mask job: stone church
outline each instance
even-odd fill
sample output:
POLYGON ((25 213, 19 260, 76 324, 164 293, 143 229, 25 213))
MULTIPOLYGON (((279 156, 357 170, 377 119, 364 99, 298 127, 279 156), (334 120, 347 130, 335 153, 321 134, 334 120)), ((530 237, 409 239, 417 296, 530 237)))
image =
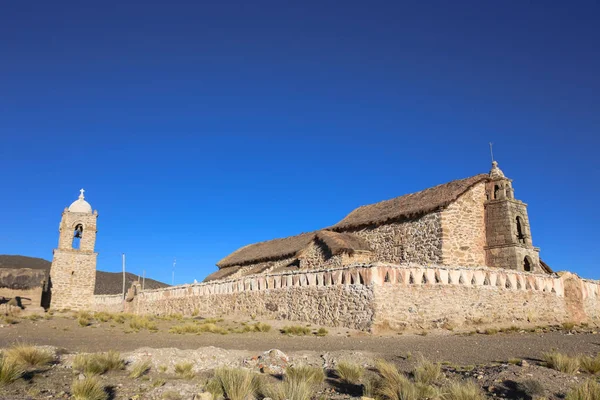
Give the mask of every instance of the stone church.
POLYGON ((490 172, 446 183, 414 193, 357 208, 336 224, 327 228, 286 238, 271 240, 242 247, 217 263, 219 270, 208 276, 205 281, 236 278, 250 275, 319 268, 334 268, 356 263, 386 262, 400 264, 441 265, 471 267, 484 266, 540 273, 553 271, 539 258, 539 249, 533 246, 526 204, 515 198, 511 179, 507 178, 494 161, 490 172))

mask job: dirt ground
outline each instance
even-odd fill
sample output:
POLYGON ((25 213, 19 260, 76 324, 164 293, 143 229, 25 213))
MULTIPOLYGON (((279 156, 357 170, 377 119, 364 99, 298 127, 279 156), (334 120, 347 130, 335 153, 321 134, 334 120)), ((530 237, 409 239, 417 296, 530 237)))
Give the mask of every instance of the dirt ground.
MULTIPOLYGON (((66 314, 43 318, 19 318, 10 324, 0 321, 0 349, 19 343, 50 347, 60 361, 54 365, 32 373, 29 379, 22 379, 0 390, 0 399, 70 398, 69 389, 75 376, 69 364, 73 353, 115 350, 121 352, 129 366, 139 359, 152 359, 152 372, 142 379, 132 380, 127 377, 127 371, 112 372, 101 377, 112 399, 193 399, 196 392, 200 392, 212 370, 220 365, 248 367, 248 360, 255 360, 270 349, 278 349, 289 357, 291 363, 315 365, 329 370, 340 360, 350 360, 372 371, 376 359, 387 359, 406 372, 411 371, 422 357, 442 364, 446 379, 473 379, 492 398, 530 399, 534 397, 563 398, 570 388, 590 377, 587 373, 567 374, 547 368, 542 361, 542 354, 554 350, 571 355, 597 355, 600 351, 600 337, 595 327, 555 328, 539 329, 535 332, 515 331, 509 333, 465 334, 444 331, 416 334, 400 334, 376 335, 353 330, 328 328, 326 336, 316 336, 317 326, 310 326, 307 336, 289 336, 279 331, 288 323, 280 321, 260 321, 273 326, 268 332, 179 334, 168 332, 171 327, 200 321, 157 320, 155 329, 134 331, 127 320, 123 322, 92 320, 91 325, 82 327, 73 315, 66 314), (196 376, 190 380, 174 375, 174 364, 189 360, 195 363, 196 376), (534 395, 527 392, 526 383, 539 382, 544 393, 534 395), (160 386, 155 383, 162 380, 166 382, 160 386)), ((320 390, 317 399, 348 399, 361 397, 356 389, 342 387, 330 376, 320 390)), ((242 321, 229 320, 218 321, 217 325, 231 331, 256 321, 242 321)))

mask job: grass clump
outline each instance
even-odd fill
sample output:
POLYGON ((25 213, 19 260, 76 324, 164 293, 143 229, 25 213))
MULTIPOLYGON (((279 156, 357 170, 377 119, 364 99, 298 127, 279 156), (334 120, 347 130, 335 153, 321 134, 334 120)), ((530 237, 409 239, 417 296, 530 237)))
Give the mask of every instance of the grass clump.
POLYGON ((317 330, 316 335, 321 337, 325 336, 329 333, 328 330, 322 327, 317 330))
POLYGON ((580 366, 582 370, 591 374, 597 374, 600 370, 600 355, 598 355, 595 357, 584 356, 580 357, 580 366))
POLYGON ((431 384, 439 380, 442 376, 441 365, 438 363, 434 363, 423 358, 413 371, 415 382, 427 385, 431 384))
POLYGON ((565 322, 561 324, 564 330, 566 330, 570 331, 571 330, 575 327, 575 323, 571 322, 565 322))
POLYGON ((313 385, 318 385, 324 382, 325 376, 322 368, 303 365, 299 366, 290 367, 286 368, 286 372, 285 379, 292 381, 305 381, 313 385))
POLYGON ((472 381, 460 382, 455 381, 450 384, 446 389, 442 399, 447 400, 483 400, 485 397, 480 387, 472 381))
POLYGON ((125 365, 124 361, 120 358, 120 353, 112 350, 106 353, 78 354, 73 358, 73 369, 83 373, 88 376, 104 374, 106 372, 113 370, 120 370, 124 369, 125 365))
POLYGON ((336 367, 335 372, 341 382, 348 384, 355 385, 359 384, 364 373, 364 369, 359 365, 354 363, 346 362, 339 362, 336 367))
POLYGON ((146 329, 150 331, 157 331, 158 328, 155 322, 150 318, 146 316, 135 316, 131 318, 129 324, 130 328, 134 330, 134 331, 138 331, 142 329, 146 329))
POLYGON ((79 326, 84 327, 90 326, 92 324, 92 320, 90 316, 83 315, 79 315, 77 318, 77 323, 78 321, 79 326))
POLYGON ((186 379, 191 379, 196 375, 193 371, 193 363, 187 362, 183 362, 176 364, 174 369, 176 374, 186 379))
POLYGON ((377 370, 381 377, 377 384, 376 393, 383 398, 389 400, 416 400, 418 395, 417 389, 413 383, 392 364, 383 360, 379 360, 376 364, 377 370))
POLYGON ((82 380, 76 379, 71 386, 71 390, 74 400, 108 400, 108 395, 99 381, 96 377, 87 377, 82 380))
POLYGON ((5 386, 15 381, 21 377, 24 372, 23 367, 18 363, 12 360, 0 355, 0 387, 5 386))
POLYGON ((531 379, 527 379, 523 381, 518 383, 517 384, 517 389, 521 392, 525 394, 531 399, 538 399, 543 395, 545 391, 544 386, 537 380, 531 379))
POLYGON ((139 361, 135 363, 132 367, 132 369, 129 375, 130 378, 136 379, 146 374, 150 371, 151 367, 151 363, 148 359, 144 361, 139 361))
POLYGON ((284 326, 281 330, 281 334, 286 334, 292 336, 303 336, 308 335, 312 332, 310 328, 297 325, 292 325, 294 326, 284 326))
POLYGON ((516 365, 518 365, 523 361, 519 358, 510 358, 508 361, 509 364, 516 365))
POLYGON ((94 318, 99 321, 102 322, 106 322, 110 321, 113 317, 112 315, 106 312, 98 312, 94 313, 94 318))
POLYGON ((577 372, 579 368, 580 364, 579 358, 575 357, 571 357, 565 354, 560 353, 556 352, 552 352, 548 353, 544 353, 542 357, 545 362, 547 367, 566 373, 573 374, 577 372))
POLYGON ((170 328, 169 331, 170 333, 181 334, 191 334, 212 333, 227 334, 228 332, 225 328, 218 326, 213 323, 209 323, 197 324, 187 323, 180 325, 176 325, 170 328))
POLYGON ((212 384, 215 386, 220 385, 221 388, 225 396, 228 400, 246 400, 254 398, 259 388, 260 384, 256 375, 248 370, 237 368, 219 368, 215 370, 215 377, 216 383, 212 384))
POLYGON ((295 367, 288 367, 284 376, 283 382, 275 385, 269 385, 261 389, 263 395, 274 400, 308 400, 312 399, 316 390, 317 386, 324 382, 325 376, 322 368, 307 366, 297 366, 295 367))
POLYGON ((50 364, 54 359, 53 355, 49 351, 41 349, 37 347, 25 344, 17 344, 8 349, 5 354, 6 358, 18 364, 29 367, 41 367, 50 364))
POLYGON ((596 400, 600 399, 600 384, 593 380, 587 380, 582 384, 574 388, 566 394, 565 400, 596 400))

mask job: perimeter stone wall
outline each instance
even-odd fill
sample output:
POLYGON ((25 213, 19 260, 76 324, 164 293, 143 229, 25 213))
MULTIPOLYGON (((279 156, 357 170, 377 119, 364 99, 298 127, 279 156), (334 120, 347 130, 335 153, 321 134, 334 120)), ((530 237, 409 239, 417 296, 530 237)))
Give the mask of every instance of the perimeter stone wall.
MULTIPOLYGON (((129 302, 125 302, 123 310, 139 314, 165 315, 179 313, 186 315, 198 314, 205 317, 234 316, 289 320, 324 326, 338 326, 371 331, 388 330, 450 328, 467 329, 471 326, 502 326, 534 324, 555 324, 569 321, 580 322, 600 322, 600 282, 584 280, 573 274, 565 273, 551 275, 487 268, 404 265, 375 263, 351 265, 347 267, 246 276, 241 278, 144 291, 139 293, 129 302)), ((95 296, 95 308, 102 309, 117 307, 117 301, 109 296, 95 296)))

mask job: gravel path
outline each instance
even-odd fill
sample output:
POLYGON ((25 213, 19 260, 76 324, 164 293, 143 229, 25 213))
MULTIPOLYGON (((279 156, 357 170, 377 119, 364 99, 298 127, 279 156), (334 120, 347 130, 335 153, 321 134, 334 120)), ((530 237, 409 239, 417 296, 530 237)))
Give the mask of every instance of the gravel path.
POLYGON ((518 358, 535 360, 540 358, 542 353, 554 349, 571 354, 586 353, 595 354, 600 352, 600 335, 590 333, 568 334, 560 331, 544 333, 501 333, 494 335, 461 335, 457 334, 401 335, 377 336, 344 329, 332 329, 326 337, 290 337, 282 334, 275 328, 267 333, 244 333, 223 335, 207 333, 199 335, 180 335, 168 333, 168 328, 173 322, 160 321, 159 332, 153 333, 146 331, 126 334, 127 325, 103 323, 83 328, 78 326, 76 321, 68 318, 55 318, 51 320, 28 321, 23 320, 17 324, 0 326, 0 347, 6 347, 16 342, 24 342, 39 345, 49 345, 64 348, 69 351, 106 351, 112 349, 120 351, 132 351, 141 347, 190 349, 211 346, 232 350, 244 350, 257 353, 276 348, 288 353, 305 351, 316 352, 356 351, 372 353, 376 356, 399 361, 409 354, 416 355, 421 354, 434 361, 449 361, 460 364, 479 364, 518 358))

